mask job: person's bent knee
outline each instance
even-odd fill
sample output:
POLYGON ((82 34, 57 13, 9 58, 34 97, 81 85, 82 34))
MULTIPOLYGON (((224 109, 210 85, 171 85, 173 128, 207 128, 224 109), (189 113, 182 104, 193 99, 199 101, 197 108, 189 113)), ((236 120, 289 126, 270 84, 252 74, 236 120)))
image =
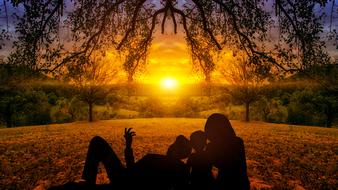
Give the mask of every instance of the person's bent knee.
POLYGON ((92 138, 90 142, 90 144, 96 144, 101 143, 106 141, 101 137, 99 136, 96 136, 92 138))
POLYGON ((89 145, 88 152, 90 152, 98 157, 100 157, 99 159, 104 159, 100 156, 103 156, 108 154, 112 151, 110 146, 106 140, 99 136, 96 136, 92 138, 89 145))

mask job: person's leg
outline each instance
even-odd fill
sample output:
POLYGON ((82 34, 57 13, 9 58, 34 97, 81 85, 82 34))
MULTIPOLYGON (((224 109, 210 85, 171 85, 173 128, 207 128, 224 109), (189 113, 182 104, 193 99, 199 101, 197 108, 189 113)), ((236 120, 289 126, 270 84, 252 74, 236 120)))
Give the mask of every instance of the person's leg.
POLYGON ((110 146, 103 138, 96 136, 90 141, 84 168, 82 176, 82 179, 86 180, 86 183, 91 184, 95 184, 96 182, 96 178, 98 169, 98 165, 101 161, 104 165, 111 183, 115 180, 119 180, 119 179, 123 174, 125 168, 124 167, 119 159, 116 154, 110 146))

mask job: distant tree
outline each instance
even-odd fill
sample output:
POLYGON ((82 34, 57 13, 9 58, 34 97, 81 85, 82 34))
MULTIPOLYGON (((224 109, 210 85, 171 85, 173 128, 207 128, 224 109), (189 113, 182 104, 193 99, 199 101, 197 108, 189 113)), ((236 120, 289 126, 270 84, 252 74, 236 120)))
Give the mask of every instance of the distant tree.
POLYGON ((230 106, 232 97, 231 96, 229 93, 225 93, 223 92, 227 91, 227 87, 225 86, 223 86, 219 88, 216 94, 218 95, 214 98, 214 105, 215 103, 220 110, 224 111, 230 106))
POLYGON ((178 99, 176 103, 173 107, 171 113, 176 117, 194 117, 198 116, 199 112, 202 108, 190 97, 180 97, 182 98, 178 99))
POLYGON ((271 107, 272 107, 271 102, 265 97, 260 98, 257 102, 257 111, 258 109, 261 113, 263 118, 263 121, 268 121, 268 117, 271 112, 272 112, 271 107))
POLYGON ((322 110, 326 117, 325 118, 325 126, 329 128, 331 128, 333 124, 334 119, 337 118, 338 108, 338 99, 337 95, 328 94, 325 92, 317 92, 316 96, 312 99, 313 104, 315 105, 317 109, 322 110))
POLYGON ((50 114, 51 107, 49 103, 48 102, 48 98, 46 94, 42 91, 38 89, 26 89, 25 93, 22 95, 26 103, 19 109, 21 109, 16 115, 15 120, 16 118, 15 124, 18 125, 40 125, 47 124, 51 123, 51 119, 50 114))
POLYGON ((313 104, 319 109, 323 110, 323 111, 326 116, 326 121, 325 123, 326 127, 332 127, 332 122, 333 124, 334 119, 338 117, 338 59, 335 63, 331 62, 325 65, 319 66, 317 65, 311 68, 310 70, 312 81, 319 83, 319 89, 314 89, 316 95, 312 100, 313 104))
POLYGON ((165 111, 163 103, 161 102, 159 98, 155 97, 149 97, 139 103, 138 109, 141 117, 149 118, 156 117, 161 117, 165 116, 165 111))
POLYGON ((308 89, 303 90, 302 93, 297 93, 293 95, 299 97, 299 100, 293 100, 294 104, 300 105, 301 103, 312 104, 313 109, 316 109, 316 113, 320 113, 325 115, 325 118, 323 118, 326 127, 331 127, 334 120, 337 116, 338 108, 338 63, 334 63, 330 61, 324 65, 314 65, 308 68, 303 72, 298 73, 293 76, 293 79, 313 83, 314 85, 308 87, 308 89))
POLYGON ((13 126, 14 122, 14 116, 20 109, 23 105, 27 103, 25 99, 21 96, 19 95, 22 93, 11 91, 10 94, 7 90, 7 94, 5 91, 4 93, 4 89, 1 89, 2 97, 1 96, 0 107, 1 115, 0 119, 6 123, 6 125, 9 129, 10 128, 13 126))
POLYGON ((37 80, 43 76, 36 75, 24 66, 18 66, 9 64, 6 62, 0 65, 0 119, 5 123, 8 128, 18 125, 45 124, 50 122, 49 112, 50 106, 48 102, 48 99, 44 92, 34 88, 32 84, 32 80, 37 80))
POLYGON ((262 117, 258 119, 263 119, 263 121, 268 122, 282 123, 287 121, 288 114, 287 109, 286 107, 282 105, 282 101, 277 97, 269 99, 263 95, 260 99, 253 104, 255 112, 256 113, 252 115, 257 115, 262 117))
POLYGON ((116 92, 114 93, 109 93, 106 97, 106 103, 107 103, 109 107, 116 109, 117 109, 119 105, 123 102, 123 100, 122 96, 118 95, 120 94, 116 92))
POLYGON ((241 57, 236 61, 230 64, 225 68, 221 68, 221 72, 225 78, 230 84, 231 87, 226 91, 229 93, 234 101, 245 105, 245 121, 250 121, 250 105, 256 101, 260 99, 262 89, 261 88, 266 77, 263 75, 257 72, 256 68, 253 64, 250 59, 241 57))
POLYGON ((19 112, 23 105, 27 103, 24 97, 23 98, 24 90, 20 83, 20 81, 24 81, 23 78, 22 73, 19 68, 14 67, 3 62, 0 66, 0 107, 1 114, 0 118, 5 122, 7 127, 9 128, 13 126, 14 122, 14 118, 13 118, 16 113, 19 112))
POLYGON ((50 115, 51 115, 52 122, 57 123, 65 123, 69 122, 74 121, 73 113, 71 109, 69 100, 65 98, 59 98, 56 102, 56 104, 52 107, 50 115))
POLYGON ((88 119, 91 123, 93 120, 93 108, 95 104, 102 100, 113 90, 112 81, 118 70, 111 65, 108 65, 109 61, 103 57, 99 56, 93 56, 89 59, 84 57, 81 62, 78 63, 69 68, 69 76, 71 79, 71 81, 77 89, 79 94, 78 98, 83 101, 88 105, 88 119))
POLYGON ((79 100, 78 96, 76 96, 72 98, 69 103, 69 113, 71 116, 73 121, 76 120, 86 120, 84 119, 88 118, 88 110, 86 103, 80 100, 79 100))

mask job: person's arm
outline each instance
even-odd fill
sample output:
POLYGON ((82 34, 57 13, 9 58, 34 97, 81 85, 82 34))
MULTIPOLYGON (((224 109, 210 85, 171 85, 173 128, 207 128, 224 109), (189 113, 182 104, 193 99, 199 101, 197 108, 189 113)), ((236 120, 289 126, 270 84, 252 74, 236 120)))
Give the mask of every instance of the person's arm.
POLYGON ((125 128, 125 130, 124 137, 126 142, 126 146, 124 152, 125 159, 127 168, 129 168, 135 164, 135 162, 132 147, 132 140, 134 135, 135 137, 136 133, 132 131, 132 128, 125 128))

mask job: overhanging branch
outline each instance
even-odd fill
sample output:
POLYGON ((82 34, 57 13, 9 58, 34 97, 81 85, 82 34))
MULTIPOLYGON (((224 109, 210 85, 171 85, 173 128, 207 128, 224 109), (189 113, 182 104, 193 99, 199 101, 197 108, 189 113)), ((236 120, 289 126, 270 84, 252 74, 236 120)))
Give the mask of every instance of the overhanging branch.
POLYGON ((146 1, 147 0, 140 0, 136 7, 134 12, 132 16, 131 27, 129 28, 119 44, 118 45, 116 49, 119 50, 120 50, 122 46, 123 46, 125 42, 126 43, 128 36, 129 38, 130 33, 132 33, 135 29, 137 23, 136 21, 138 17, 140 11, 143 5, 146 1))
POLYGON ((211 40, 216 46, 219 50, 222 50, 222 48, 218 41, 217 40, 213 33, 208 26, 208 22, 202 5, 200 4, 198 0, 192 0, 198 8, 200 14, 202 19, 203 28, 206 33, 207 31, 207 33, 209 36, 211 40))

